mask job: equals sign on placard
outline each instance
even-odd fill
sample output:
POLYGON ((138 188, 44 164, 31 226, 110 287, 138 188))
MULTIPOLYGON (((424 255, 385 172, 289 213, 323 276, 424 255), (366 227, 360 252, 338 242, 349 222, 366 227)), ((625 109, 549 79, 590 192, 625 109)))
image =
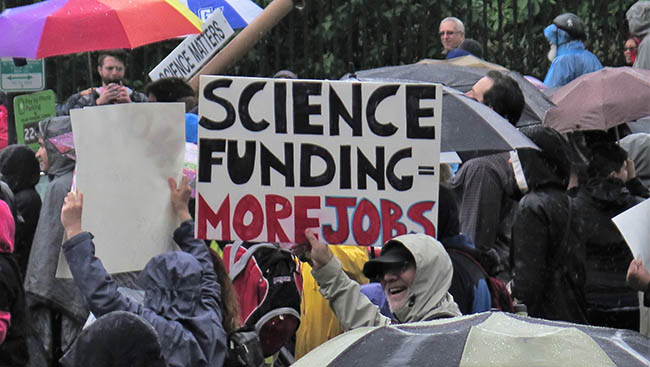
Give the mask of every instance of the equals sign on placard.
POLYGON ((433 166, 418 166, 418 174, 421 175, 435 175, 435 167, 433 166))

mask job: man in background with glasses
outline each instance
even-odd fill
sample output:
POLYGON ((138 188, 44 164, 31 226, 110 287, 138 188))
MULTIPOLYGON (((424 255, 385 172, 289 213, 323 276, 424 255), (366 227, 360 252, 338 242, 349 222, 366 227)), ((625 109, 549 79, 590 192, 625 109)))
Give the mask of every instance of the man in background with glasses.
POLYGON ((459 47, 461 43, 465 40, 465 31, 463 23, 461 20, 455 17, 447 17, 440 22, 439 31, 440 38, 443 46, 444 47, 443 54, 447 54, 451 50, 459 47))

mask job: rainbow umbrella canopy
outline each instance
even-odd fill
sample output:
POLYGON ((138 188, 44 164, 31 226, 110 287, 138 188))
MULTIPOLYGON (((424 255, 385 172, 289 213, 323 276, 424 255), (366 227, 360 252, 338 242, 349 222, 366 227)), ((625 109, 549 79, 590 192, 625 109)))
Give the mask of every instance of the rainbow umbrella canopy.
POLYGON ((177 0, 48 0, 35 4, 7 9, 0 14, 0 56, 29 58, 33 59, 80 52, 120 48, 132 48, 184 35, 200 33, 202 22, 195 14, 177 0))

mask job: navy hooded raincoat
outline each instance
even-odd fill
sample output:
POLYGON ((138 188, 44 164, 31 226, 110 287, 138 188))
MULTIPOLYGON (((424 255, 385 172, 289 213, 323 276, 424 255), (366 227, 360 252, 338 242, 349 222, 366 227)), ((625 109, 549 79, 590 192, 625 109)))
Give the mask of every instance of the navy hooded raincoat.
POLYGON ((112 311, 127 311, 137 314, 150 323, 159 335, 162 352, 168 366, 200 367, 205 366, 223 367, 226 351, 226 333, 222 325, 221 290, 208 249, 202 241, 193 238, 193 221, 185 221, 174 233, 174 239, 183 251, 175 251, 156 256, 150 260, 140 274, 138 283, 145 291, 144 304, 140 304, 119 293, 117 284, 107 273, 99 259, 94 256, 94 246, 91 233, 83 232, 72 238, 63 245, 63 250, 75 281, 85 298, 90 309, 98 318, 112 311))

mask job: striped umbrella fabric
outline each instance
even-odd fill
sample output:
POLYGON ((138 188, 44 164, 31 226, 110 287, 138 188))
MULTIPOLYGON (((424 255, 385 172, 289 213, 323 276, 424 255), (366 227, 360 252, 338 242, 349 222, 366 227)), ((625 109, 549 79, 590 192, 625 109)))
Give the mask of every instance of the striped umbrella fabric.
POLYGON ((202 24, 200 19, 178 0, 48 0, 35 4, 7 9, 0 14, 0 57, 20 57, 33 59, 81 52, 120 48, 132 48, 184 35, 200 33, 202 24))
POLYGON ((379 327, 364 327, 355 329, 329 340, 291 365, 296 367, 311 366, 425 366, 450 367, 559 366, 574 367, 613 366, 642 367, 650 365, 650 339, 636 331, 589 326, 522 316, 499 312, 487 312, 459 317, 379 327))

